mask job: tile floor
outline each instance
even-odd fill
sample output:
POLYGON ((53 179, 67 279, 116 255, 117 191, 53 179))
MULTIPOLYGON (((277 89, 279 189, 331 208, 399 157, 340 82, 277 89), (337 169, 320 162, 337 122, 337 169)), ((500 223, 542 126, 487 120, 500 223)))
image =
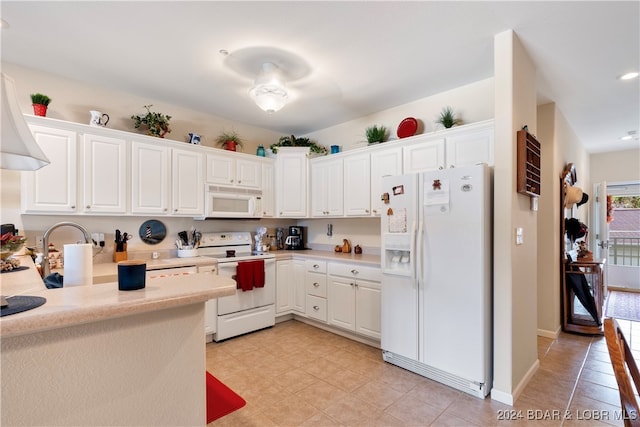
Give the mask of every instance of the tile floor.
MULTIPOLYGON (((488 399, 478 399, 382 361, 380 350, 291 319, 268 329, 207 346, 207 369, 246 400, 246 406, 210 424, 216 426, 492 426, 496 425, 593 426, 624 425, 619 418, 619 397, 604 338, 561 333, 559 339, 537 338, 540 368, 513 407, 488 399), (510 414, 523 418, 515 420, 500 419, 510 414)), ((640 350, 640 324, 620 320, 621 327, 627 328, 633 350, 640 350)))

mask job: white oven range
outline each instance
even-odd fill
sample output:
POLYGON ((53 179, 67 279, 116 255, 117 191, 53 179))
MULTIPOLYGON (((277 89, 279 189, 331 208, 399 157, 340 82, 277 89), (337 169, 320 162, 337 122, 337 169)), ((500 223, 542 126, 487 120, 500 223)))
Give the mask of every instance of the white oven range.
POLYGON ((207 301, 205 311, 205 332, 208 341, 212 340, 219 341, 250 332, 275 325, 275 298, 276 290, 275 255, 268 253, 252 253, 251 232, 216 232, 214 233, 203 233, 198 251, 199 256, 216 258, 217 262, 218 275, 235 278, 239 261, 263 259, 264 263, 265 283, 263 288, 254 288, 250 291, 236 290, 236 294, 207 301))

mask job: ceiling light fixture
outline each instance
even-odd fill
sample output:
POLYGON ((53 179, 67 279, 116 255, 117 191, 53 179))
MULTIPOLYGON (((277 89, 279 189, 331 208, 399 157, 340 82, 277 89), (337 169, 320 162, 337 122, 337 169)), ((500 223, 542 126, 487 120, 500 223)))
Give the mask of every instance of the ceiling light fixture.
POLYGON ((49 164, 50 162, 35 140, 24 118, 19 106, 17 97, 15 92, 13 80, 2 72, 0 80, 1 90, 0 94, 1 98, 1 119, 2 126, 0 144, 0 169, 21 170, 37 170, 49 164))
POLYGON ((625 141, 630 140, 634 138, 636 134, 636 131, 628 131, 627 135, 620 137, 620 141, 621 140, 625 141))
POLYGON ((619 77, 620 80, 629 80, 635 78, 639 76, 639 73, 637 72, 630 72, 625 74, 624 74, 619 77))
POLYGON ((276 65, 270 62, 267 62, 262 65, 262 71, 255 81, 254 85, 249 92, 250 96, 259 107, 266 112, 273 113, 278 111, 285 106, 288 100, 288 93, 282 80, 279 69, 276 65))

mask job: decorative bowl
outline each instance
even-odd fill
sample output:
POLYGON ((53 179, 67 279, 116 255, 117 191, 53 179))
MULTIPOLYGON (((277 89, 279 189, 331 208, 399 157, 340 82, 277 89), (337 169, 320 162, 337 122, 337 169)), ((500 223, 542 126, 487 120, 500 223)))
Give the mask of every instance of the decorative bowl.
POLYGON ((3 261, 10 257, 21 249, 26 241, 26 238, 19 236, 15 236, 10 233, 7 233, 1 236, 0 251, 0 259, 3 261))

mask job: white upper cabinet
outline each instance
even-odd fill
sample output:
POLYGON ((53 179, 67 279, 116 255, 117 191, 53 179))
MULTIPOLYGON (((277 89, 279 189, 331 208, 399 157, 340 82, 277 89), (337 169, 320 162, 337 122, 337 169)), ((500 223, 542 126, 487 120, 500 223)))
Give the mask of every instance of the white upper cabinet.
POLYGON ((446 150, 447 168, 456 167, 469 166, 481 163, 485 163, 491 166, 494 162, 494 136, 493 121, 489 125, 477 125, 478 127, 474 129, 466 129, 454 133, 446 137, 446 150))
POLYGON ((280 218, 303 218, 307 217, 308 211, 307 186, 308 180, 308 148, 288 147, 285 148, 281 147, 278 150, 276 164, 276 210, 280 218))
POLYGON ((244 158, 237 158, 237 155, 222 153, 210 154, 206 154, 207 170, 206 174, 208 183, 229 186, 234 186, 257 189, 261 188, 261 164, 259 160, 252 160, 244 158))
POLYGON ((173 149, 171 154, 172 158, 172 215, 187 216, 204 216, 204 189, 203 154, 191 150, 173 149))
POLYGON ((77 133, 73 131, 37 125, 29 125, 37 143, 50 161, 50 164, 36 171, 22 172, 21 180, 22 192, 22 211, 26 213, 47 213, 68 214, 77 213, 77 176, 79 167, 77 155, 77 133))
POLYGON ((269 161, 262 162, 262 199, 263 217, 275 217, 275 164, 269 161))
POLYGON ((343 203, 343 191, 344 185, 343 166, 343 162, 342 158, 334 158, 327 157, 315 159, 311 164, 311 189, 310 193, 311 203, 311 215, 315 217, 342 216, 344 212, 343 203))
POLYGON ((123 139, 91 134, 84 134, 82 147, 83 153, 83 172, 84 178, 80 186, 83 187, 83 195, 82 212, 90 214, 124 214, 127 210, 127 172, 128 168, 127 141, 123 139))
POLYGON ((390 175, 399 175, 403 174, 402 163, 402 147, 396 146, 382 149, 377 149, 371 152, 371 209, 373 215, 378 216, 385 211, 384 207, 384 203, 381 199, 382 191, 382 177, 390 175))
POLYGON ((346 156, 344 160, 344 212, 346 216, 369 216, 371 212, 371 204, 370 206, 371 195, 370 153, 369 152, 346 156))
POLYGON ((407 174, 443 169, 445 166, 445 142, 444 138, 432 138, 428 135, 423 137, 419 137, 403 146, 403 173, 407 174))
POLYGON ((148 214, 165 215, 169 213, 169 202, 171 174, 171 158, 170 148, 165 146, 133 141, 131 148, 131 212, 135 214, 148 214))

